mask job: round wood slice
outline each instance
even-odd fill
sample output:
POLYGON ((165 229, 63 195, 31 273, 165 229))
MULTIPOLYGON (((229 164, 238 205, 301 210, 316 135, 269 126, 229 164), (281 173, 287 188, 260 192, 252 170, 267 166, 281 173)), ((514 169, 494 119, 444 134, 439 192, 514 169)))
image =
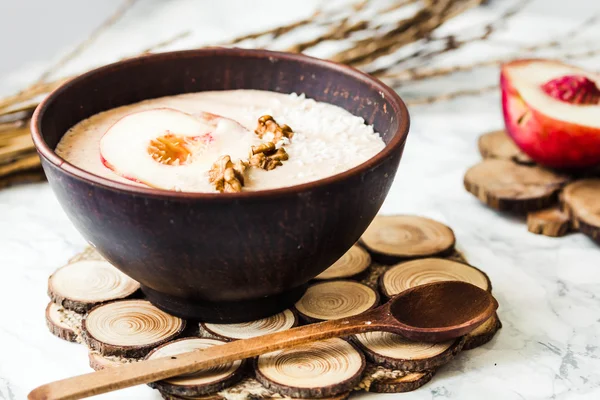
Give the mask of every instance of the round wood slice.
POLYGON ((294 306, 302 319, 310 323, 314 322, 348 317, 362 313, 377 306, 379 302, 379 297, 377 292, 373 289, 363 284, 357 282, 344 280, 335 280, 315 284, 309 287, 304 295, 294 306))
POLYGON ((64 266, 51 275, 48 282, 48 293, 52 301, 68 309, 83 313, 89 310, 96 305, 113 300, 127 298, 136 292, 140 287, 139 283, 124 274, 106 261, 90 260, 83 260, 64 266))
MULTIPOLYGON (((180 396, 200 396, 215 393, 240 381, 243 376, 243 362, 238 360, 198 372, 168 379, 150 384, 151 387, 158 389, 162 392, 180 396)), ((162 345, 151 351, 146 358, 148 360, 174 356, 183 353, 207 348, 227 343, 219 339, 195 338, 182 338, 162 345)))
POLYGON ((362 334, 356 335, 352 338, 365 353, 368 360, 378 365, 402 371, 419 372, 436 368, 447 363, 455 357, 461 350, 464 344, 464 338, 461 338, 441 343, 423 343, 410 341, 399 335, 386 332, 370 332, 362 334))
POLYGON ((524 212, 539 210, 550 206, 556 203, 558 191, 570 180, 568 176, 555 173, 537 166, 529 166, 519 165, 507 160, 487 159, 468 169, 464 177, 464 185, 466 189, 487 205, 499 211, 524 212))
POLYGON ((179 336, 185 327, 185 321, 181 319, 168 314, 154 306, 146 300, 122 300, 100 305, 92 309, 82 321, 82 331, 85 342, 92 349, 105 356, 116 356, 130 358, 142 358, 152 349, 179 336))
POLYGON ((64 340, 72 342, 77 342, 78 340, 82 316, 75 313, 76 312, 65 310, 63 307, 51 302, 46 308, 46 314, 45 312, 47 326, 52 334, 64 340), (71 315, 66 316, 65 312, 69 313, 71 315))
POLYGON ((214 394, 199 396, 180 396, 174 395, 164 392, 161 391, 161 397, 166 400, 225 400, 225 398, 224 397, 219 395, 220 394, 214 394))
POLYGON ((118 357, 114 356, 104 356, 99 353, 95 351, 89 351, 88 355, 88 359, 90 367, 96 371, 101 370, 107 368, 111 368, 138 361, 140 359, 118 357))
MULTIPOLYGON (((215 394, 200 396, 195 396, 191 397, 187 396, 180 396, 172 395, 168 393, 161 392, 162 398, 166 400, 224 400, 228 397, 221 396, 220 394, 215 394)), ((243 392, 235 395, 236 398, 243 399, 257 400, 260 399, 266 399, 285 398, 279 395, 274 394, 274 396, 266 397, 261 397, 253 396, 252 393, 247 393, 243 392)), ((349 392, 338 395, 321 399, 322 400, 344 400, 348 398, 351 392, 349 392)))
POLYGON ((421 387, 430 381, 435 373, 435 370, 428 370, 430 371, 416 372, 412 372, 397 378, 374 380, 369 387, 369 392, 382 393, 401 393, 413 391, 421 387))
POLYGON ((425 217, 405 215, 397 215, 395 216, 377 216, 370 225, 362 236, 361 241, 370 252, 375 260, 382 263, 392 263, 401 259, 425 257, 443 254, 452 250, 455 244, 455 237, 453 231, 445 225, 425 217))
POLYGON ((553 207, 546 209, 528 213, 527 218, 527 224, 529 232, 543 235, 551 237, 560 237, 566 235, 570 228, 570 221, 569 216, 558 207, 553 207))
POLYGON ((500 130, 484 134, 479 137, 478 144, 479 152, 483 158, 492 158, 509 160, 519 164, 531 165, 536 164, 532 159, 520 150, 514 142, 507 134, 505 130, 500 130))
POLYGON ((351 391, 361 380, 366 364, 363 354, 356 349, 353 345, 343 339, 333 338, 259 356, 255 364, 257 380, 270 390, 286 396, 305 398, 320 398, 336 396, 351 391))
POLYGON ((438 258, 425 258, 401 263, 394 266, 387 270, 380 278, 380 289, 384 296, 390 298, 410 288, 424 284, 443 281, 462 281, 467 282, 486 290, 491 291, 491 284, 487 275, 480 270, 472 266, 456 261, 438 258))
POLYGON ((68 263, 70 264, 76 262, 84 260, 95 260, 106 261, 93 247, 89 246, 82 251, 82 252, 77 254, 69 259, 68 263))
POLYGON ((435 372, 435 370, 424 371, 420 372, 407 372, 389 368, 371 363, 367 363, 367 367, 362 380, 355 390, 363 390, 368 392, 391 393, 400 393, 415 390, 429 381, 435 372))
POLYGON ((600 245, 600 203, 598 199, 600 199, 600 179, 584 179, 572 183, 566 186, 562 193, 561 199, 565 209, 571 217, 574 227, 591 238, 600 245))
POLYGON ((273 316, 245 323, 229 324, 201 323, 201 327, 210 335, 217 338, 228 341, 232 340, 245 339, 276 332, 285 331, 297 325, 297 319, 295 314, 290 310, 286 310, 273 316))
POLYGON ((465 343, 462 350, 470 350, 489 342, 502 327, 501 321, 497 315, 497 313, 485 322, 467 335, 466 334, 465 343))
POLYGON ((328 268, 320 274, 314 278, 315 280, 348 279, 359 276, 365 272, 371 264, 371 258, 368 252, 360 246, 354 244, 344 255, 328 268))

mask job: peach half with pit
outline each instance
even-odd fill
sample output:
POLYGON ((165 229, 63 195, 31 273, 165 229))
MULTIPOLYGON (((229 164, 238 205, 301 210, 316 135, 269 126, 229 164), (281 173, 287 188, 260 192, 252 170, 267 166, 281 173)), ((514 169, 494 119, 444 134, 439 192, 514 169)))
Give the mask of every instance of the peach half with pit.
POLYGON ((600 164, 600 90, 597 86, 600 82, 600 75, 556 61, 536 59, 510 61, 503 65, 501 71, 501 85, 503 113, 507 131, 519 148, 539 164, 556 168, 577 169, 600 164))
POLYGON ((208 168, 214 161, 210 156, 213 152, 218 152, 226 141, 249 135, 249 131, 236 122, 227 118, 206 112, 199 112, 192 115, 178 110, 167 108, 158 108, 131 113, 118 120, 106 131, 100 141, 100 154, 103 164, 117 174, 125 178, 151 187, 172 190, 192 185, 197 181, 206 178, 200 171, 204 167, 208 168))

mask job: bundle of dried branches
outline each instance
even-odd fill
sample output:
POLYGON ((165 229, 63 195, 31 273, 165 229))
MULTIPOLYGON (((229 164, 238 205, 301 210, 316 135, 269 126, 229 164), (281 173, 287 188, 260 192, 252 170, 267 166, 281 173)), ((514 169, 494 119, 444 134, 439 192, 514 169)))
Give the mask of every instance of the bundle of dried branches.
MULTIPOLYGON (((355 2, 327 10, 319 10, 309 17, 289 24, 236 38, 220 45, 239 45, 250 40, 267 37, 272 42, 303 27, 314 26, 325 28, 325 33, 303 42, 298 43, 286 50, 293 52, 301 52, 312 48, 326 41, 341 41, 350 40, 351 44, 348 48, 333 55, 331 59, 354 66, 365 65, 383 56, 388 55, 405 45, 430 36, 435 29, 451 18, 481 3, 485 0, 395 0, 375 4, 380 9, 366 10, 373 4, 365 0, 355 2), (421 7, 410 17, 388 24, 375 23, 372 15, 382 15, 421 2, 421 7), (365 38, 353 40, 354 34, 362 34, 365 38), (361 16, 360 12, 369 11, 371 17, 361 16)), ((135 3, 137 0, 126 0, 118 10, 105 21, 85 40, 43 73, 35 83, 16 94, 0 100, 0 178, 12 178, 17 174, 41 173, 33 145, 30 140, 27 125, 32 112, 42 98, 71 77, 63 77, 49 81, 62 67, 82 53, 87 48, 103 33, 119 21, 135 3)), ((143 50, 140 54, 157 51, 186 35, 187 32, 143 50)))
MULTIPOLYGON (((433 68, 429 66, 436 57, 455 51, 470 44, 493 39, 493 34, 532 0, 515 1, 516 6, 508 9, 493 21, 476 27, 477 33, 466 37, 463 31, 460 37, 454 33, 438 35, 438 29, 448 21, 474 7, 484 4, 488 0, 394 0, 371 2, 364 0, 350 0, 350 3, 318 10, 310 16, 284 25, 234 38, 219 44, 223 46, 257 47, 256 42, 268 43, 265 48, 278 48, 277 43, 303 30, 313 27, 316 33, 312 38, 304 39, 284 48, 288 52, 309 52, 325 42, 337 42, 342 50, 328 56, 332 60, 360 68, 383 79, 395 88, 410 82, 424 80, 484 67, 495 66, 512 57, 502 57, 466 64, 433 68), (393 18, 396 13, 402 17, 393 18)), ((78 56, 100 35, 116 23, 134 4, 136 0, 125 0, 124 4, 83 42, 44 73, 35 83, 16 94, 0 100, 0 179, 7 174, 1 165, 17 163, 15 152, 25 157, 34 154, 32 144, 24 139, 14 142, 21 135, 28 135, 26 123, 42 97, 72 77, 66 77, 50 80, 66 64, 78 56)), ((575 29, 549 41, 516 49, 513 55, 533 54, 538 51, 557 48, 594 23, 598 16, 593 16, 575 29)), ((493 85, 474 89, 461 90, 418 98, 408 98, 408 105, 433 103, 467 95, 475 95, 496 89, 493 85)), ((190 33, 185 32, 143 50, 140 54, 159 51, 190 33)), ((592 48, 582 52, 569 54, 570 58, 591 57, 600 54, 600 49, 592 48)), ((30 163, 20 162, 29 168, 30 163)))

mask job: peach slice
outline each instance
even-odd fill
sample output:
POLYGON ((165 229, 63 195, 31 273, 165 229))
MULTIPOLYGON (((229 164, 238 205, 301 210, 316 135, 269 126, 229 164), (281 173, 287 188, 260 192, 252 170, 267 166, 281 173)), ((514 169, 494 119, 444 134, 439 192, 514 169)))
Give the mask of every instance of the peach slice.
POLYGON ((206 185, 207 177, 206 173, 214 161, 224 150, 234 158, 247 157, 247 150, 253 142, 255 135, 233 120, 213 114, 202 112, 193 115, 169 108, 159 108, 132 113, 120 119, 107 130, 100 142, 100 152, 104 165, 125 178, 157 188, 172 190, 183 190, 190 191, 206 185))
POLYGON ((513 61, 502 66, 501 75, 502 104, 505 123, 508 133, 523 152, 542 165, 559 168, 580 168, 600 164, 600 91, 597 86, 600 82, 600 75, 555 61, 532 59, 513 61))

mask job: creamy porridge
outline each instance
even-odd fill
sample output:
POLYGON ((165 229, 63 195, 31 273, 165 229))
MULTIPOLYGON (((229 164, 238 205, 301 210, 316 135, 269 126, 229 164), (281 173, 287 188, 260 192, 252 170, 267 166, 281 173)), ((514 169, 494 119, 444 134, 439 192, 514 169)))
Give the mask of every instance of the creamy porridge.
POLYGON ((154 99, 102 112, 78 123, 66 133, 56 148, 57 154, 69 162, 91 173, 120 182, 172 190, 193 192, 239 191, 238 180, 244 192, 290 186, 317 180, 345 171, 366 161, 384 148, 384 143, 379 135, 359 117, 354 116, 341 108, 293 94, 288 95, 265 91, 237 90, 194 93, 154 99))

